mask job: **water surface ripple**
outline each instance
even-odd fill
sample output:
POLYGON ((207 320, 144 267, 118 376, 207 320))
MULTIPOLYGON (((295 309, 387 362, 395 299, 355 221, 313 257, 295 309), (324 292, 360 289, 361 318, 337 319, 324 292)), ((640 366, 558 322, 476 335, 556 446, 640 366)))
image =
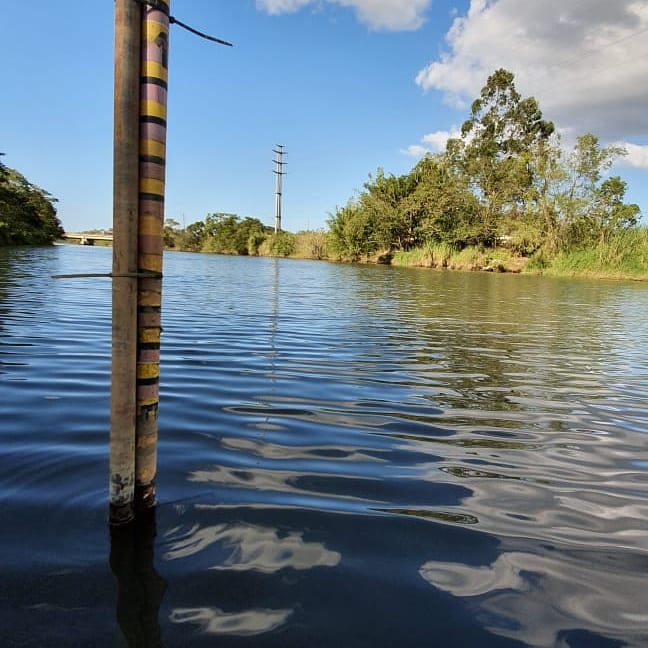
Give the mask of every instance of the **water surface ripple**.
POLYGON ((110 271, 110 249, 58 246, 48 249, 0 250, 0 507, 4 577, 0 592, 0 644, 11 646, 133 646, 142 632, 153 646, 648 646, 645 575, 648 571, 648 327, 648 287, 642 284, 351 266, 315 262, 167 253, 165 259, 157 520, 140 523, 134 539, 106 530, 106 502, 110 375, 110 282, 106 279, 53 280, 54 273, 110 271))

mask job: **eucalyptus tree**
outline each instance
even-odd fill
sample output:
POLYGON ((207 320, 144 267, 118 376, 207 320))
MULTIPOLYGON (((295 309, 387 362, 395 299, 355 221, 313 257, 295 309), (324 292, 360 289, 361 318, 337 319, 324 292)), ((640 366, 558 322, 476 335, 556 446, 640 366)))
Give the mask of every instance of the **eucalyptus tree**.
POLYGON ((627 184, 617 176, 603 179, 616 159, 627 154, 626 150, 619 146, 603 146, 595 135, 588 133, 577 138, 572 152, 565 159, 565 179, 561 196, 562 220, 566 246, 592 243, 600 241, 604 242, 616 231, 636 224, 639 211, 639 206, 624 204, 627 184))
POLYGON ((547 140, 555 130, 552 122, 544 120, 537 101, 532 97, 522 98, 515 87, 513 73, 500 68, 489 77, 479 96, 472 104, 470 116, 462 126, 460 140, 450 140, 448 152, 454 155, 470 182, 471 188, 479 200, 479 238, 481 243, 493 245, 502 233, 501 225, 504 215, 510 221, 515 219, 524 211, 528 190, 533 186, 532 159, 540 143, 547 140))
POLYGON ((597 238, 600 244, 608 244, 614 234, 622 230, 631 228, 637 225, 640 214, 640 209, 638 205, 625 203, 624 201, 627 183, 618 176, 613 176, 602 182, 596 190, 596 196, 592 212, 592 236, 597 238))

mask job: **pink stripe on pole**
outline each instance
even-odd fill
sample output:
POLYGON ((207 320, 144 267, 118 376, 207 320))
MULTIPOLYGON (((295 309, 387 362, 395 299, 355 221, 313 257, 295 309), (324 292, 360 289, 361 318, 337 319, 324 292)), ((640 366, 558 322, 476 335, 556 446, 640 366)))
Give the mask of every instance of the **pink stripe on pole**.
POLYGON ((165 168, 163 165, 152 162, 142 162, 140 166, 140 171, 143 177, 155 179, 163 181, 165 180, 165 168))
POLYGON ((162 237, 153 235, 144 235, 140 234, 139 239, 139 248, 142 253, 147 254, 162 255, 163 251, 163 241, 162 237))
POLYGON ((141 90, 142 99, 149 101, 154 101, 166 105, 167 101, 167 90, 163 87, 155 84, 147 83, 142 83, 141 90))
POLYGON ((165 143, 166 139, 166 128, 159 124, 148 122, 144 122, 140 124, 141 135, 142 139, 156 141, 165 143))
POLYGON ((159 384, 155 384, 151 385, 137 385, 137 401, 146 400, 151 400, 158 399, 159 395, 159 384))
POLYGON ((159 362, 160 358, 160 351, 152 349, 143 349, 139 351, 138 360, 145 363, 152 363, 159 362))

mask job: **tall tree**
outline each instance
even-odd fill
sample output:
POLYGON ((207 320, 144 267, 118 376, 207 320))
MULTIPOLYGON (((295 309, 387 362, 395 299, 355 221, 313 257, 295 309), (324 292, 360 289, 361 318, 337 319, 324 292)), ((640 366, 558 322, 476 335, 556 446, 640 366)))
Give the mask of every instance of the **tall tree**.
POLYGON ((635 223, 640 209, 635 205, 625 205, 623 201, 627 184, 617 177, 602 179, 617 158, 626 155, 626 149, 618 146, 603 146, 595 135, 588 133, 577 138, 573 150, 565 162, 565 179, 561 196, 561 204, 564 245, 568 247, 577 244, 585 244, 607 239, 615 231, 635 223))
POLYGON ((530 161, 539 142, 547 140, 554 131, 554 123, 544 120, 537 101, 531 97, 523 99, 514 86, 514 74, 506 70, 499 69, 489 77, 479 96, 472 104, 470 117, 462 124, 460 145, 454 140, 450 145, 457 148, 464 173, 470 178, 473 190, 480 202, 480 212, 479 237, 484 244, 494 244, 502 233, 500 225, 503 216, 521 212, 524 207, 526 193, 533 183, 530 161))

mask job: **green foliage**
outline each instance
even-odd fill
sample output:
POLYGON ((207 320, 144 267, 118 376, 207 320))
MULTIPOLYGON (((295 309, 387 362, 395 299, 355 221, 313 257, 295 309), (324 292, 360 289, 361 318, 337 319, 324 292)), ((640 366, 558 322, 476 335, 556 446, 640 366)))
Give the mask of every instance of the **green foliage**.
POLYGON ((540 249, 531 256, 523 268, 525 272, 541 273, 551 265, 551 261, 547 254, 544 250, 540 249))
POLYGON ((475 239, 475 226, 479 207, 477 199, 471 191, 467 179, 447 155, 439 154, 426 156, 416 165, 411 174, 416 178, 415 190, 404 200, 406 210, 415 215, 415 226, 412 238, 413 245, 419 246, 429 243, 446 243, 452 245, 465 245, 475 239))
POLYGON ((456 260, 460 267, 498 266, 498 251, 505 247, 506 264, 509 256, 535 257, 534 265, 544 267, 546 259, 562 252, 610 244, 619 233, 636 228, 640 215, 639 206, 625 203, 626 183, 619 177, 606 177, 611 164, 626 151, 616 146, 603 147, 596 136, 588 134, 578 137, 571 153, 564 152, 553 124, 545 119, 534 97, 524 98, 516 91, 512 72, 501 69, 491 75, 475 101, 458 137, 448 140, 444 153, 426 155, 408 174, 401 176, 385 175, 381 168, 365 185, 356 197, 330 217, 328 221, 331 253, 344 260, 375 259, 381 252, 393 256, 396 262, 419 265, 448 266, 456 260), (451 259, 440 262, 432 251, 440 243, 452 248, 451 259), (459 258, 464 247, 466 258, 459 258))
POLYGON ((515 87, 513 73, 500 69, 489 77, 478 99, 473 102, 469 119, 462 125, 460 142, 455 143, 455 157, 462 172, 468 179, 475 195, 479 200, 479 218, 473 235, 476 243, 494 246, 499 236, 506 234, 506 221, 517 220, 524 211, 528 194, 534 180, 530 163, 535 151, 545 143, 554 131, 554 125, 542 119, 542 114, 534 97, 522 99, 515 87))
POLYGON ((62 226, 56 215, 54 204, 56 200, 46 191, 31 183, 19 172, 0 163, 0 246, 21 245, 40 245, 52 243, 64 233, 62 226))
POLYGON ((356 202, 350 201, 346 206, 338 210, 328 220, 332 253, 341 258, 353 261, 359 260, 364 254, 365 258, 379 249, 374 236, 371 214, 356 202))
POLYGON ((248 240, 247 249, 249 255, 255 256, 259 255, 260 248, 266 239, 268 235, 261 231, 253 231, 249 236, 248 240))
POLYGON ((594 246, 577 248, 560 252, 551 261, 543 271, 547 274, 596 276, 643 277, 648 276, 648 227, 637 227, 616 232, 608 240, 600 241, 594 246))
POLYGON ((294 254, 296 245, 295 240, 295 235, 291 233, 283 231, 269 235, 262 244, 259 249, 259 253, 265 256, 278 256, 287 257, 294 254))
POLYGON ((202 221, 198 221, 187 226, 184 231, 184 238, 182 248, 191 251, 201 251, 205 237, 205 223, 202 221))
POLYGON ((179 232, 180 224, 173 219, 165 219, 163 232, 163 236, 164 246, 167 248, 176 248, 176 240, 178 236, 179 232))
POLYGON ((422 247, 412 248, 406 251, 396 251, 391 262, 395 265, 436 268, 446 268, 457 254, 458 251, 450 244, 442 242, 440 243, 427 243, 422 247))
POLYGON ((234 214, 216 213, 208 214, 204 221, 199 221, 188 226, 185 231, 184 242, 184 249, 188 249, 212 253, 247 255, 252 250, 253 255, 258 250, 258 246, 265 235, 266 227, 257 219, 246 217, 242 220, 234 214))
POLYGON ((603 176, 617 158, 626 154, 625 149, 614 146, 602 147, 597 137, 589 133, 577 138, 574 149, 564 162, 564 180, 557 197, 561 215, 561 237, 559 249, 566 250, 576 247, 590 246, 599 242, 604 243, 617 231, 636 225, 640 211, 637 205, 627 205, 623 202, 627 184, 617 176, 602 181, 603 176))

